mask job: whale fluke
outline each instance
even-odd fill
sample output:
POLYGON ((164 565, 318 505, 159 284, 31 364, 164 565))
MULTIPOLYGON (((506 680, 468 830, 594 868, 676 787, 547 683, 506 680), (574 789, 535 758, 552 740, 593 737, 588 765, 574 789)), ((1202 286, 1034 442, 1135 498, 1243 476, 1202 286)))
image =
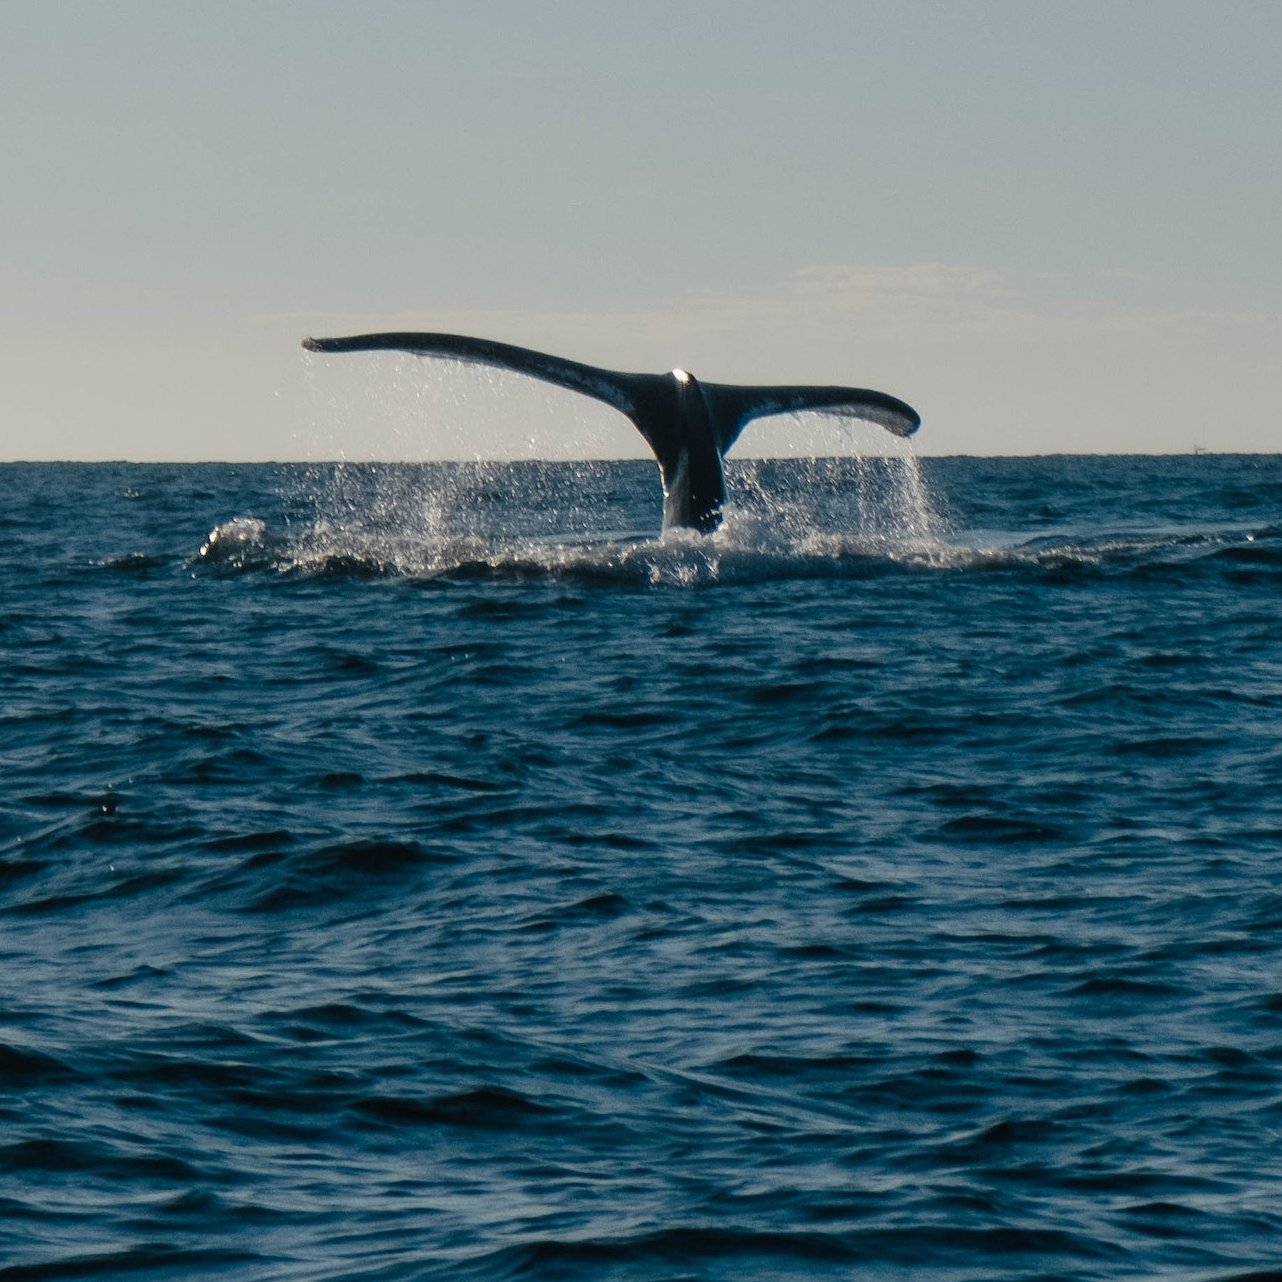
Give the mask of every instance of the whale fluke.
POLYGON ((681 369, 664 375, 612 371, 498 341, 444 333, 389 332, 334 338, 308 338, 302 341, 305 349, 320 352, 394 350, 493 366, 529 375, 601 401, 622 412, 633 422, 658 459, 665 497, 664 528, 688 528, 707 533, 719 527, 726 497, 722 459, 750 420, 775 414, 810 411, 870 421, 903 438, 912 435, 920 425, 919 415, 906 403, 879 391, 835 386, 784 385, 780 386, 735 385, 701 382, 681 369))

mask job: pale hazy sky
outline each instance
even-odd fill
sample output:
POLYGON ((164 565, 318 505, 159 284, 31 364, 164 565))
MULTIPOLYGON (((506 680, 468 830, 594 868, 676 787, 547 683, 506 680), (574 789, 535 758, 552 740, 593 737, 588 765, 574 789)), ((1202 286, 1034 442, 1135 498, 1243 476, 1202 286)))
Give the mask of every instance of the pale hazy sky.
MULTIPOLYGON (((1282 438, 1282 7, 1280 0, 680 0, 331 1, 325 0, 0 0, 0 458, 242 459, 393 456, 532 449, 563 420, 593 434, 596 409, 571 396, 392 356, 307 357, 301 336, 392 328, 451 329, 491 336, 626 370, 686 367, 711 380, 834 382, 884 388, 921 409, 921 452, 1279 450, 1282 438)), ((628 424, 604 409, 603 450, 643 450, 628 424)))

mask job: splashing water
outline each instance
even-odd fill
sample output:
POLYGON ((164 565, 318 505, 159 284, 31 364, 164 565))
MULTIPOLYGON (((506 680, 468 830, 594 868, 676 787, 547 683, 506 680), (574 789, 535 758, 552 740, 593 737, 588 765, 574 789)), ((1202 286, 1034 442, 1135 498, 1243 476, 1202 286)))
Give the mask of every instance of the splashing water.
POLYGON ((897 559, 935 559, 941 554, 945 525, 928 490, 916 456, 907 448, 894 455, 831 456, 786 460, 750 460, 730 465, 731 499, 725 524, 733 531, 748 533, 764 546, 792 548, 799 553, 817 555, 854 551, 897 559))
POLYGON ((316 448, 342 461, 314 465, 291 503, 296 514, 287 539, 278 548, 277 568, 295 571, 333 570, 430 576, 464 574, 609 576, 649 583, 692 584, 787 573, 832 573, 871 558, 930 561, 939 557, 944 527, 910 445, 871 425, 807 413, 760 420, 726 463, 728 498, 723 527, 709 538, 670 531, 660 537, 661 492, 655 464, 647 458, 593 459, 593 453, 645 450, 630 425, 613 411, 514 375, 457 364, 382 353, 360 366, 325 364, 323 393, 317 364, 305 357, 315 409, 316 448), (487 439, 517 441, 526 458, 489 459, 466 447, 457 425, 484 405, 487 439), (374 451, 399 462, 354 462, 374 451), (511 422, 515 407, 525 416, 518 429, 511 422), (441 461, 406 462, 414 453, 441 461))
POLYGON ((711 537, 677 529, 659 535, 659 488, 654 464, 638 461, 394 464, 335 464, 298 472, 287 500, 286 529, 274 532, 257 516, 241 516, 214 529, 200 552, 201 563, 230 571, 270 568, 288 572, 425 577, 575 577, 683 585, 782 577, 865 574, 870 562, 933 562, 942 555, 941 523, 912 455, 892 458, 838 458, 731 461, 726 471, 730 496, 723 526, 711 537))

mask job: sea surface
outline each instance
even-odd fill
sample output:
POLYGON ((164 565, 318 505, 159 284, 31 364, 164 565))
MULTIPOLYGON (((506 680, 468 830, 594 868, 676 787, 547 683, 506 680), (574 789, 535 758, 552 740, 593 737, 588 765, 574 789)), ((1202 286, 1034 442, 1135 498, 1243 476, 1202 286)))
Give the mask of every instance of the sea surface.
POLYGON ((0 474, 0 1278, 730 1280, 1258 1279, 1282 1277, 1282 457, 748 460, 732 468, 730 518, 717 537, 657 537, 661 506, 654 464, 295 466, 10 465, 0 474))

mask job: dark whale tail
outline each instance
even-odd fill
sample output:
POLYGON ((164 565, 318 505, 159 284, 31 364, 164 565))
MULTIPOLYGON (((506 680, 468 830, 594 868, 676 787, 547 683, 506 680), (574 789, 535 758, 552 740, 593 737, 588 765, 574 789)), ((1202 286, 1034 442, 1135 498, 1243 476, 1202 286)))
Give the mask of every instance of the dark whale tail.
POLYGON ((640 374, 612 371, 496 341, 451 334, 392 332, 337 338, 304 339, 303 346, 310 351, 335 352, 394 350, 494 366, 526 374, 605 402, 629 417, 654 452, 660 467, 665 497, 664 528, 689 528, 709 533, 719 526, 726 496, 722 459, 750 420, 770 415, 807 410, 873 422, 902 437, 911 436, 921 424, 918 414, 908 404, 881 392, 843 387, 795 385, 767 386, 702 383, 681 369, 667 374, 640 374))

